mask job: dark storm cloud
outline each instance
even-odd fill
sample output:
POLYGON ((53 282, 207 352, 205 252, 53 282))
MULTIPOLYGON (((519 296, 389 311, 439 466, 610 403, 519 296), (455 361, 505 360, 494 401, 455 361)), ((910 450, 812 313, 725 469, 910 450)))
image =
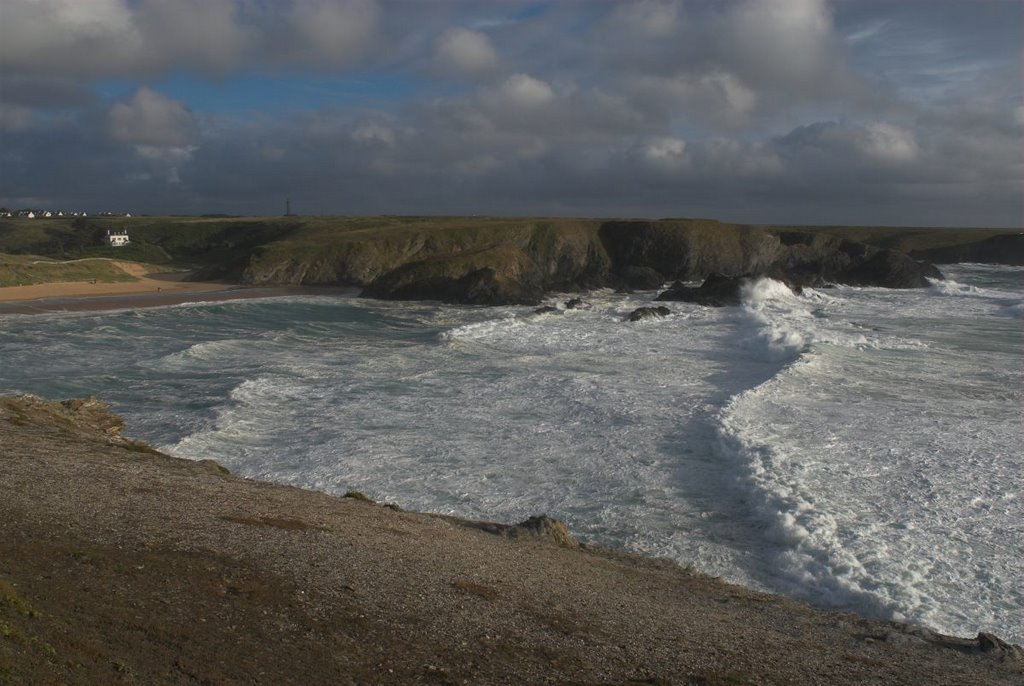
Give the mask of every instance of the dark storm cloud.
POLYGON ((1019 225, 1024 124, 1020 79, 1020 31, 1006 28, 1019 11, 1010 3, 975 3, 980 19, 944 9, 935 16, 932 3, 827 3, 822 0, 744 0, 737 2, 506 3, 295 0, 291 1, 9 0, 0 11, 0 205, 33 198, 150 212, 279 213, 284 196, 309 213, 486 213, 663 216, 708 215, 743 221, 1019 225), (146 77, 180 71, 213 78, 258 74, 283 68, 405 76, 413 83, 408 92, 377 102, 297 108, 275 116, 194 108, 185 89, 170 97, 146 77), (115 101, 92 94, 94 82, 115 77, 139 81, 115 101))

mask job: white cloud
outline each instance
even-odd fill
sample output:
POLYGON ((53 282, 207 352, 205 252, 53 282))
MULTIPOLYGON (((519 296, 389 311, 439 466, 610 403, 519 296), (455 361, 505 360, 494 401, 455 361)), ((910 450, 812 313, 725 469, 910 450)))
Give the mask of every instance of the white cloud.
POLYGON ((512 108, 518 110, 536 110, 552 102, 555 98, 554 92, 550 85, 544 81, 522 73, 511 75, 498 88, 489 90, 484 96, 485 103, 495 108, 512 108))
POLYGON ((121 73, 120 63, 126 52, 140 43, 133 24, 131 11, 124 0, 96 0, 86 3, 79 0, 5 0, 0 15, 0 68, 36 73, 42 72, 83 73, 109 70, 121 73))
POLYGON ((146 178, 158 178, 167 183, 176 185, 181 183, 179 172, 179 167, 190 160, 197 149, 197 146, 188 146, 172 147, 148 145, 139 145, 135 147, 137 155, 146 162, 150 170, 146 178))
POLYGON ((686 141, 680 138, 672 136, 651 137, 643 147, 643 155, 648 162, 657 167, 671 170, 678 169, 686 165, 688 161, 686 154, 686 141))
POLYGON ((195 121, 193 115, 182 103, 147 88, 141 88, 126 101, 113 105, 108 113, 107 120, 108 131, 115 140, 140 146, 175 148, 186 146, 193 142, 195 135, 195 121))
POLYGON ((396 141, 396 133, 390 128, 378 123, 369 123, 360 126, 353 130, 351 134, 352 140, 358 143, 367 144, 376 144, 391 147, 395 145, 396 141))
POLYGON ((613 33, 630 37, 662 38, 674 35, 678 27, 679 17, 679 3, 671 0, 642 0, 638 2, 619 3, 608 19, 608 25, 613 33))
POLYGON ((255 45, 257 38, 253 29, 239 23, 234 2, 222 0, 177 0, 173 2, 155 2, 151 0, 140 4, 134 14, 135 31, 142 37, 141 44, 133 48, 138 65, 154 71, 159 71, 170 65, 185 67, 222 74, 231 71, 240 64, 255 45))
POLYGON ((745 124, 755 112, 758 101, 758 94, 733 73, 713 71, 705 74, 685 74, 673 77, 649 77, 637 79, 635 87, 645 100, 665 103, 675 117, 681 119, 695 119, 721 127, 731 128, 745 124))
POLYGON ((911 171, 921 155, 921 148, 913 131, 886 122, 874 121, 861 125, 831 122, 822 122, 798 128, 776 142, 776 147, 801 169, 816 173, 826 169, 828 174, 835 174, 839 171, 838 159, 853 173, 858 170, 862 173, 911 171))
POLYGON ((895 163, 902 163, 914 160, 917 156, 919 148, 913 132, 882 122, 873 122, 866 125, 860 134, 860 147, 864 154, 869 158, 884 162, 895 163))
POLYGON ((435 59, 442 69, 466 73, 480 73, 494 69, 498 64, 498 57, 492 42, 486 34, 462 28, 455 28, 447 31, 435 41, 435 59))
POLYGON ((824 0, 749 0, 737 8, 730 19, 733 42, 728 47, 741 57, 746 68, 785 81, 815 78, 824 60, 829 60, 828 50, 833 31, 832 19, 824 0))
POLYGON ((344 65, 350 63, 358 57, 373 39, 379 18, 379 10, 377 4, 371 0, 294 0, 294 6, 286 19, 294 33, 292 48, 293 54, 299 59, 313 64, 344 65))
POLYGON ((380 12, 375 0, 293 0, 289 2, 257 2, 253 0, 4 0, 0 15, 0 68, 30 74, 94 77, 149 75, 185 68, 216 75, 229 73, 242 65, 313 65, 321 68, 352 65, 371 48, 376 37, 380 12))

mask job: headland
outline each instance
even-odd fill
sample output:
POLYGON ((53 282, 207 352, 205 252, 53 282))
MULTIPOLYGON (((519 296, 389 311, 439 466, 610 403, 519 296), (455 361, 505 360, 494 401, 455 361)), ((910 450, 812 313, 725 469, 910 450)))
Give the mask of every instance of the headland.
MULTIPOLYGON (((186 289, 205 291, 228 288, 227 284, 264 287, 290 286, 359 288, 366 297, 401 300, 423 299, 486 305, 538 303, 547 293, 583 291, 596 288, 651 290, 672 282, 701 281, 712 275, 734 278, 769 275, 795 287, 839 284, 901 288, 921 287, 942 274, 931 262, 971 260, 1024 265, 1024 235, 1019 231, 984 229, 889 227, 803 227, 740 225, 708 219, 665 219, 659 220, 484 217, 381 217, 188 218, 184 217, 104 218, 104 226, 77 227, 67 220, 0 220, 0 250, 9 260, 44 259, 77 262, 88 256, 143 263, 151 273, 163 269, 189 272, 173 282, 136 274, 135 284, 85 283, 67 276, 42 278, 44 283, 79 281, 54 288, 64 296, 186 289), (131 242, 121 248, 88 244, 88 237, 105 228, 130 232, 131 242)), ((39 298, 32 292, 0 288, 3 300, 39 298)))

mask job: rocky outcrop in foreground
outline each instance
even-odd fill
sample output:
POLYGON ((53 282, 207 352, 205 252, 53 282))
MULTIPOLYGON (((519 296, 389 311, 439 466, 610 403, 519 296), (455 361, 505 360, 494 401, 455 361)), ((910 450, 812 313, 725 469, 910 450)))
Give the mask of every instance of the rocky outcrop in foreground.
POLYGON ((814 609, 788 598, 757 593, 695 574, 673 564, 578 545, 562 523, 540 516, 512 526, 406 512, 353 493, 344 498, 237 478, 214 465, 171 458, 121 436, 121 422, 96 400, 59 403, 22 396, 0 401, 0 683, 37 683, 628 684, 1016 684, 1022 679, 1021 650, 989 634, 957 639, 910 626, 814 609))

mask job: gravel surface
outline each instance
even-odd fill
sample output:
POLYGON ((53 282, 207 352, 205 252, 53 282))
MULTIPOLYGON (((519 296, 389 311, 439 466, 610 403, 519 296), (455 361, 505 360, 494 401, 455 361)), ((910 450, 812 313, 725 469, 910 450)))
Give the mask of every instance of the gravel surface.
POLYGON ((0 399, 0 684, 44 683, 479 684, 1024 684, 1021 649, 984 634, 971 639, 946 637, 919 628, 819 610, 788 598, 758 593, 692 573, 671 563, 576 545, 560 523, 541 518, 518 526, 477 523, 405 511, 356 497, 342 498, 234 477, 214 463, 174 459, 120 437, 121 422, 96 400, 55 402, 25 397, 0 399))

